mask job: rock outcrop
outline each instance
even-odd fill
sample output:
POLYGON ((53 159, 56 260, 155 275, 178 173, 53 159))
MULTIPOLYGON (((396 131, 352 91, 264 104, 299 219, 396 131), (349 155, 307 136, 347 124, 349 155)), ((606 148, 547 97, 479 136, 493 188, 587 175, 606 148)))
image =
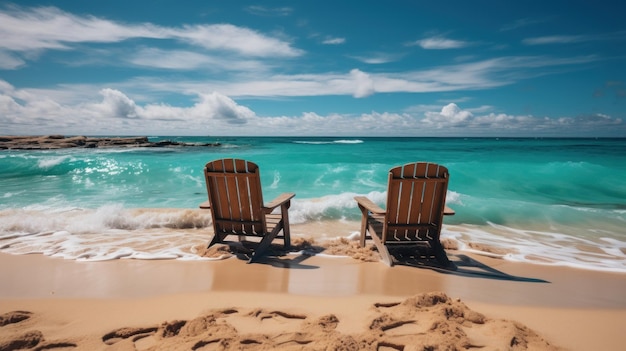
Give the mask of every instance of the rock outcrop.
POLYGON ((165 140, 154 142, 149 141, 147 137, 95 137, 77 136, 67 137, 60 135, 49 135, 47 136, 0 136, 0 149, 27 150, 43 150, 73 148, 95 148, 128 147, 174 147, 197 146, 204 146, 208 147, 221 145, 218 143, 189 143, 165 140))

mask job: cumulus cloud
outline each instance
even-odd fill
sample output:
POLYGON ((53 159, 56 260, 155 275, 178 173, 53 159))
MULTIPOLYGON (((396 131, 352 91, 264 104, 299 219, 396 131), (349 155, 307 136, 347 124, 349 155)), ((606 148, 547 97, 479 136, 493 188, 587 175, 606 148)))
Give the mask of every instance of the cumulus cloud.
POLYGON ((218 93, 214 92, 207 95, 202 95, 200 103, 194 106, 193 110, 193 114, 197 116, 205 116, 210 119, 217 120, 222 120, 232 124, 245 124, 247 121, 255 116, 254 112, 244 106, 238 105, 235 101, 228 97, 218 93))
POLYGON ((191 106, 179 107, 161 103, 138 104, 120 90, 109 88, 101 89, 99 101, 80 103, 72 105, 63 105, 45 96, 37 96, 25 91, 16 89, 4 81, 0 81, 0 122, 3 126, 3 133, 25 134, 48 134, 59 133, 82 134, 94 134, 163 133, 167 134, 179 130, 183 134, 196 134, 201 131, 211 128, 218 130, 229 126, 244 125, 257 118, 254 112, 222 94, 215 92, 198 96, 198 101, 191 106))
POLYGON ((95 104, 94 108, 100 110, 103 116, 115 118, 138 118, 137 107, 134 101, 129 98, 121 92, 117 90, 106 88, 99 93, 103 96, 103 100, 100 104, 95 104))
MULTIPOLYGON (((402 113, 380 112, 363 113, 358 115, 333 113, 322 115, 313 111, 291 116, 259 116, 252 110, 222 93, 217 92, 198 94, 195 102, 187 106, 174 106, 163 103, 138 103, 121 90, 112 88, 103 89, 92 97, 93 102, 61 103, 49 97, 16 88, 0 79, 0 123, 5 134, 90 134, 199 135, 281 135, 384 136, 388 135, 411 136, 581 136, 610 135, 623 136, 625 129, 622 119, 602 114, 592 114, 568 117, 553 118, 490 112, 485 106, 465 109, 454 103, 449 103, 444 106, 425 105, 402 113)), ((367 80, 364 72, 354 71, 354 76, 367 80)))
POLYGON ((430 124, 434 125, 438 128, 454 125, 454 126, 466 123, 469 119, 473 117, 472 113, 468 111, 464 111, 459 108, 456 104, 450 103, 442 108, 440 112, 426 112, 425 115, 424 122, 430 124))
POLYGON ((454 103, 450 103, 437 112, 433 111, 426 111, 421 122, 438 130, 445 130, 453 134, 460 131, 466 135, 487 135, 492 134, 504 136, 514 136, 553 135, 586 136, 585 133, 594 133, 600 130, 607 130, 613 127, 623 126, 622 119, 600 114, 559 118, 537 117, 530 115, 511 115, 504 113, 486 113, 485 108, 477 108, 472 110, 484 113, 479 115, 462 109, 454 103))

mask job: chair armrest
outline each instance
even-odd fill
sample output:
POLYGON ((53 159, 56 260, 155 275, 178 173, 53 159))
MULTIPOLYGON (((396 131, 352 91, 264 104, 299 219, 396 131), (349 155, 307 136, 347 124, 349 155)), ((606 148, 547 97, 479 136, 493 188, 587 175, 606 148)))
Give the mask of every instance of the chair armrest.
POLYGON ((283 193, 278 196, 273 200, 265 205, 264 208, 266 211, 270 212, 277 207, 289 202, 296 194, 294 193, 283 193))
POLYGON ((210 209, 210 200, 209 202, 208 200, 204 202, 199 205, 199 208, 202 209, 210 209))
POLYGON ((455 211, 447 206, 445 206, 444 209, 444 215, 454 215, 455 213, 455 211))
POLYGON ((386 210, 383 209, 368 198, 363 196, 358 196, 353 198, 357 201, 359 207, 367 209, 370 212, 377 214, 385 214, 386 210))

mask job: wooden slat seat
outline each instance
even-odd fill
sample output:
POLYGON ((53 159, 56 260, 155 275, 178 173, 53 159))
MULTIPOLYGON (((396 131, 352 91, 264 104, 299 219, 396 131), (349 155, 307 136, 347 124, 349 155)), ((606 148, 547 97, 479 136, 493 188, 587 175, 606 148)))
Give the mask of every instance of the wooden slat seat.
POLYGON ((252 262, 259 258, 270 245, 275 238, 283 238, 285 250, 290 248, 290 237, 288 213, 291 200, 295 195, 294 193, 283 193, 269 203, 264 205, 258 165, 249 161, 238 159, 220 159, 209 162, 205 166, 204 171, 209 201, 200 204, 200 208, 211 210, 212 220, 215 234, 208 247, 221 242, 229 235, 237 235, 241 239, 247 236, 261 237, 261 240, 250 260, 252 262), (280 214, 272 214, 273 210, 280 207, 280 214), (278 235, 282 230, 282 235, 278 235))
POLYGON ((440 263, 446 266, 450 263, 440 242, 440 234, 444 215, 451 215, 455 212, 445 205, 445 201, 449 176, 447 168, 438 164, 422 162, 415 162, 392 168, 389 172, 386 209, 381 208, 366 197, 360 196, 354 197, 362 213, 360 244, 365 247, 366 239, 371 237, 374 241, 383 261, 389 265, 393 265, 393 258, 389 252, 388 247, 403 245, 429 246, 432 250, 433 254, 440 263))

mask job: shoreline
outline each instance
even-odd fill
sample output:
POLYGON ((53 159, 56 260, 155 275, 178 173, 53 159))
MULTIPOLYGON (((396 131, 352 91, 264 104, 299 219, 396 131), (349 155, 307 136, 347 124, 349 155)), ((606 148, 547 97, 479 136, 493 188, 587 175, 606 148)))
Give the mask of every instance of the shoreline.
MULTIPOLYGON (((98 210, 71 209, 63 212, 53 212, 26 210, 0 210, 6 224, 21 223, 8 229, 15 232, 33 233, 5 237, 0 248, 0 253, 21 254, 41 254, 69 259, 96 261, 123 258, 192 260, 207 257, 194 249, 204 246, 212 234, 209 211, 193 208, 116 208, 110 207, 98 214, 98 210), (93 226, 94 216, 99 221, 108 222, 93 226)), ((463 253, 502 259, 511 262, 524 262, 549 267, 568 267, 603 272, 626 273, 623 260, 618 253, 610 254, 611 242, 597 240, 595 247, 588 242, 581 245, 573 240, 557 248, 554 241, 544 241, 540 238, 528 238, 523 251, 516 245, 513 228, 504 229, 488 226, 444 224, 441 241, 446 250, 457 250, 463 253)), ((378 260, 378 252, 359 248, 357 239, 360 224, 357 220, 333 220, 311 221, 303 223, 291 222, 292 238, 310 246, 302 245, 302 249, 313 252, 338 256, 349 256, 365 260, 378 260)), ((527 233, 546 231, 541 228, 528 228, 527 233)))
MULTIPOLYGON (((626 320, 625 274, 594 272, 564 267, 548 267, 507 261, 467 254, 476 267, 494 275, 445 273, 429 269, 401 266, 388 267, 380 262, 362 262, 350 258, 304 257, 292 256, 268 259, 264 264, 248 264, 235 258, 218 261, 138 260, 116 260, 101 262, 80 262, 42 256, 0 254, 0 315, 12 311, 26 311, 34 315, 24 325, 41 331, 47 340, 59 340, 104 350, 109 349, 102 342, 103 335, 119 328, 139 328, 158 325, 167 321, 182 320, 190 321, 215 309, 235 309, 241 312, 226 318, 242 333, 249 328, 268 335, 298 326, 306 321, 333 313, 339 320, 337 331, 352 335, 362 329, 364 320, 375 314, 373 305, 398 303, 417 295, 441 292, 454 301, 458 299, 471 310, 483 314, 492 322, 502 320, 520 323, 533 330, 550 344, 572 350, 604 349, 618 351, 626 340, 620 328, 626 320), (246 319, 243 314, 260 309, 270 314, 266 322, 246 319), (286 314, 306 316, 303 320, 270 315, 272 310, 286 314), (510 277, 534 279, 538 281, 516 280, 510 277)), ((0 327, 0 339, 8 337, 9 326, 0 327)), ((116 346, 131 340, 123 339, 116 346)))

